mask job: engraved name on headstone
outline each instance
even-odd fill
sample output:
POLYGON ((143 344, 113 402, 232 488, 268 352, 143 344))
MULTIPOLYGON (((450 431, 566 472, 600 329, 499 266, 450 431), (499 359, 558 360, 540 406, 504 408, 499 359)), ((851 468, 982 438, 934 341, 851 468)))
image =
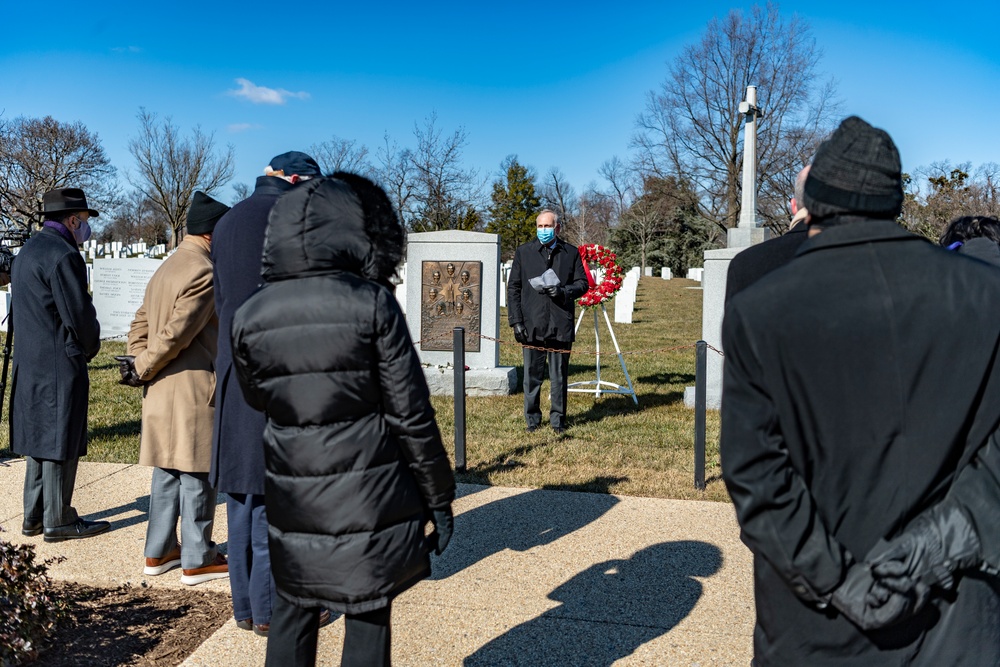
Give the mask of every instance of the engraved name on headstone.
POLYGON ((92 283, 94 304, 101 327, 102 338, 126 335, 136 312, 142 303, 146 286, 151 276, 162 264, 161 260, 136 258, 138 259, 98 259, 94 261, 92 283))

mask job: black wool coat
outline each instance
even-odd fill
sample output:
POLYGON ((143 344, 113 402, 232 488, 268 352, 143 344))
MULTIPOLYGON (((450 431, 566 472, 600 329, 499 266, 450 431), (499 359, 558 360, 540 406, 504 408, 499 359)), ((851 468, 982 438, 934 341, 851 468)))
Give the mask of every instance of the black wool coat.
POLYGON ((273 209, 264 252, 264 286, 236 312, 232 329, 235 369, 249 403, 269 416, 264 436, 267 471, 265 501, 268 515, 271 566, 279 592, 298 606, 322 606, 339 612, 360 613, 384 607, 396 595, 431 573, 424 530, 431 510, 447 508, 455 496, 454 479, 430 403, 428 388, 398 303, 387 287, 362 277, 374 254, 358 198, 342 180, 317 178, 282 197, 273 209))
POLYGON ((808 239, 807 224, 801 222, 781 236, 750 247, 742 251, 731 260, 727 275, 725 303, 729 302, 733 296, 769 273, 783 266, 792 260, 803 242, 808 239))
POLYGON ((233 316, 237 309, 261 284, 261 255, 270 211, 278 197, 296 186, 280 178, 262 175, 257 180, 254 192, 245 200, 237 204, 220 219, 213 232, 211 253, 214 265, 214 288, 216 312, 219 320, 218 350, 215 365, 217 378, 210 481, 220 492, 263 495, 264 491, 264 457, 262 439, 265 421, 264 415, 247 404, 239 388, 232 366, 232 351, 229 333, 233 316))
POLYGON ((575 338, 575 301, 587 292, 589 285, 577 247, 571 245, 558 238, 552 251, 535 239, 516 248, 507 285, 508 296, 507 303, 509 325, 523 323, 527 330, 530 343, 541 343, 548 341, 571 343, 575 338), (545 294, 540 294, 530 285, 529 280, 542 274, 551 267, 565 289, 565 298, 554 299, 545 294))
POLYGON ((76 245, 54 229, 46 227, 39 231, 24 244, 14 261, 11 279, 12 308, 14 327, 10 425, 12 451, 20 454, 44 459, 66 460, 85 455, 87 451, 87 416, 89 400, 88 363, 100 350, 100 327, 88 288, 85 263, 76 245))
POLYGON ((756 613, 754 648, 757 665, 1000 665, 1000 599, 996 580, 979 573, 965 573, 954 596, 936 598, 926 610, 902 624, 875 632, 863 632, 822 602, 841 584, 847 568, 950 490, 957 473, 996 435, 1000 419, 1000 285, 995 268, 937 247, 887 221, 861 219, 831 227, 801 245, 795 260, 736 295, 726 309, 722 338, 726 350, 720 448, 723 477, 734 503, 744 541, 754 554, 756 613))

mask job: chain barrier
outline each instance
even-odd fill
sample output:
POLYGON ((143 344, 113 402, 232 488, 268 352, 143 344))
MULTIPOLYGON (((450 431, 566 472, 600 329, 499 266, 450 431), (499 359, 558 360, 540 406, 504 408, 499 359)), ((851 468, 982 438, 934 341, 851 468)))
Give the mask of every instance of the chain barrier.
MULTIPOLYGON (((519 343, 507 341, 482 334, 480 334, 479 338, 500 344, 546 352, 567 353, 596 356, 600 353, 595 350, 581 350, 577 349, 569 350, 530 345, 523 345, 519 343)), ((621 355, 641 355, 690 349, 696 349, 696 344, 627 351, 622 351, 621 355)), ((412 344, 416 346, 424 342, 451 340, 451 334, 416 341, 412 344)), ((720 356, 724 357, 724 352, 706 342, 706 347, 720 356)), ((602 353, 606 355, 610 353, 606 351, 602 353)))

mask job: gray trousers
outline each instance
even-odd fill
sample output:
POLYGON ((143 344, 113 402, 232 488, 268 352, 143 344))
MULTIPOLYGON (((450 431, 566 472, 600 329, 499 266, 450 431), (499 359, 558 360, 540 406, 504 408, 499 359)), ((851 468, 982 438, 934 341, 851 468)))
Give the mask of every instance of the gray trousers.
POLYGON ((550 425, 554 428, 566 428, 566 409, 568 390, 567 379, 571 344, 555 341, 545 341, 538 346, 556 349, 566 349, 567 353, 555 352, 547 352, 523 348, 524 376, 523 380, 525 421, 528 426, 539 426, 541 422, 540 395, 546 364, 548 361, 550 384, 550 425))
POLYGON ((216 490, 208 483, 208 473, 187 473, 170 469, 154 468, 151 485, 149 517, 147 528, 144 556, 148 558, 163 558, 178 544, 176 530, 179 517, 181 525, 181 565, 183 569, 194 569, 208 565, 215 559, 217 552, 216 544, 211 540, 216 508, 216 490))
POLYGON ((23 502, 25 523, 36 523, 41 519, 44 527, 52 528, 73 523, 77 520, 78 514, 72 506, 72 499, 78 467, 78 458, 74 457, 63 461, 43 459, 26 456, 26 469, 23 502))

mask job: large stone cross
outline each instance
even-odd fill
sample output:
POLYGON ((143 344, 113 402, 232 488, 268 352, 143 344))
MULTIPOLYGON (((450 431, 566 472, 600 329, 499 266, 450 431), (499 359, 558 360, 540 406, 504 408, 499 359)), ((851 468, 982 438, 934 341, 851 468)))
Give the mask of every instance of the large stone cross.
POLYGON ((741 212, 737 228, 728 229, 727 244, 728 248, 746 247, 766 240, 769 235, 766 230, 759 227, 757 220, 756 190, 757 174, 756 142, 757 134, 757 120, 764 115, 757 105, 756 86, 748 86, 746 90, 746 99, 739 104, 739 111, 745 118, 741 212))

